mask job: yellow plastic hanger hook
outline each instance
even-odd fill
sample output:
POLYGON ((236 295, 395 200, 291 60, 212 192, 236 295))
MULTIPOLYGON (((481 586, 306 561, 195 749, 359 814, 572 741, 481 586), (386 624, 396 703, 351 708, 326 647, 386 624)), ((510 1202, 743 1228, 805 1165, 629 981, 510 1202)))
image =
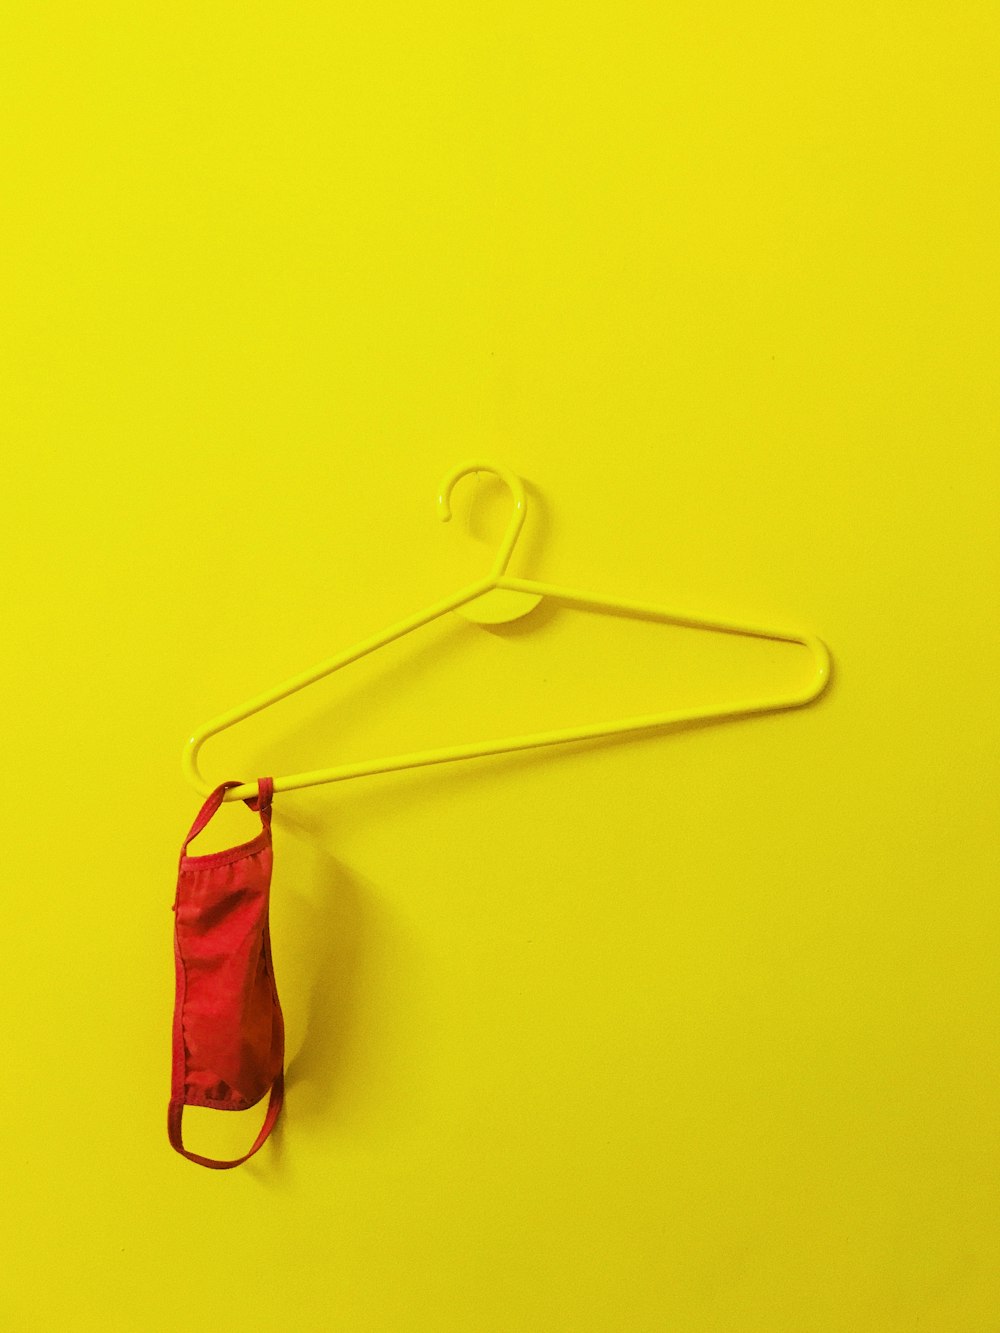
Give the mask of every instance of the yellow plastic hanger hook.
POLYGON ((504 466, 488 462, 474 461, 460 465, 451 471, 442 482, 439 489, 438 506, 442 521, 449 521, 451 517, 450 499, 455 485, 463 477, 471 473, 488 472, 500 478, 511 492, 515 507, 510 523, 491 571, 491 577, 498 578, 504 574, 510 559, 526 515, 526 498, 523 484, 518 476, 504 466))

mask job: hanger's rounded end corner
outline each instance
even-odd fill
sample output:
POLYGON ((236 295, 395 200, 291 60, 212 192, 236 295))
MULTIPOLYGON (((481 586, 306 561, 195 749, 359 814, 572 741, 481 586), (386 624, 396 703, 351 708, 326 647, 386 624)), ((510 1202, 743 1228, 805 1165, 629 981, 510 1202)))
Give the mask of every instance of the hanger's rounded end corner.
POLYGON ((802 703, 810 703, 821 697, 827 690, 831 682, 833 670, 833 661, 831 653, 825 642, 817 636, 803 636, 802 642, 812 653, 816 663, 816 670, 808 691, 803 698, 802 703))
POLYGON ((200 771, 198 764, 198 754, 205 738, 196 734, 190 737, 185 743, 182 754, 182 772, 186 780, 203 796, 209 796, 213 789, 206 781, 200 771))

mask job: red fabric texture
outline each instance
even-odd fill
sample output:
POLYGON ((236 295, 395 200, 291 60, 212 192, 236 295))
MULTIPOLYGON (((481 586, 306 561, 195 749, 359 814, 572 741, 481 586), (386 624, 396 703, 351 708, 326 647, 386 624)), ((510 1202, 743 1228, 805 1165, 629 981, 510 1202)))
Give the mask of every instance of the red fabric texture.
POLYGON ((283 1094, 284 1027, 271 958, 269 903, 273 856, 270 827, 273 780, 260 777, 257 796, 244 803, 260 813, 262 830, 253 840, 227 850, 200 856, 187 855, 187 846, 219 809, 226 789, 242 784, 232 781, 219 785, 206 800, 182 846, 174 905, 176 981, 171 1099, 168 1114, 168 1135, 173 1148, 195 1163, 218 1169, 234 1167, 253 1155, 267 1138, 280 1112, 283 1094), (264 1123, 250 1151, 236 1160, 220 1161, 189 1152, 182 1143, 181 1124, 184 1105, 243 1111, 259 1102, 270 1089, 270 1100, 264 1123))

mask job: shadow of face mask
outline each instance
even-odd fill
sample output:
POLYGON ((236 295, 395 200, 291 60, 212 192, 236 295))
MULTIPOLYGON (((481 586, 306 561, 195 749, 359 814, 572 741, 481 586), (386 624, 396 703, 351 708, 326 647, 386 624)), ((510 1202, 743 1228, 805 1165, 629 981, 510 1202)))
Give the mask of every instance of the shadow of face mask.
POLYGON ((169 1143, 189 1161, 220 1170, 240 1165, 260 1149, 276 1123, 283 1100, 284 1026, 272 967, 268 912, 272 863, 271 821, 272 778, 259 778, 257 796, 244 802, 260 814, 262 830, 254 840, 226 850, 199 856, 187 855, 187 847, 221 806, 225 790, 241 784, 232 780, 217 787, 205 802, 182 845, 174 910, 176 979, 171 1094, 168 1113, 169 1143), (271 1091, 264 1123, 248 1152, 235 1160, 216 1160, 189 1151, 182 1142, 182 1119, 184 1105, 231 1111, 246 1110, 271 1091))

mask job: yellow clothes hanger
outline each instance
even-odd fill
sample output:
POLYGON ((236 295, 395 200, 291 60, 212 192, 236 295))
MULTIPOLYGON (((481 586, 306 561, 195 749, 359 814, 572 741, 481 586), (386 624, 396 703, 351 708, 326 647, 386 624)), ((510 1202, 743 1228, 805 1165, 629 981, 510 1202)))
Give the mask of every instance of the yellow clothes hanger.
MULTIPOLYGON (((544 598, 601 612, 802 645, 813 654, 815 669, 808 686, 792 694, 620 719, 602 723, 393 756, 274 778, 275 792, 440 763, 487 756, 573 741, 639 732, 672 723, 773 711, 805 705, 820 696, 830 679, 830 655, 817 637, 709 619, 509 576, 505 572, 525 518, 526 502, 522 481, 506 467, 478 460, 457 466, 441 483, 437 506, 444 522, 451 518, 450 500, 455 483, 470 473, 493 473, 507 485, 514 500, 514 513, 488 576, 263 694, 202 725, 186 743, 183 758, 184 774, 200 793, 207 796, 214 788, 199 771, 199 751, 207 739, 332 673, 454 610, 479 623, 505 623, 528 613, 544 598)), ((230 788, 225 795, 227 802, 256 796, 256 782, 230 788)))

